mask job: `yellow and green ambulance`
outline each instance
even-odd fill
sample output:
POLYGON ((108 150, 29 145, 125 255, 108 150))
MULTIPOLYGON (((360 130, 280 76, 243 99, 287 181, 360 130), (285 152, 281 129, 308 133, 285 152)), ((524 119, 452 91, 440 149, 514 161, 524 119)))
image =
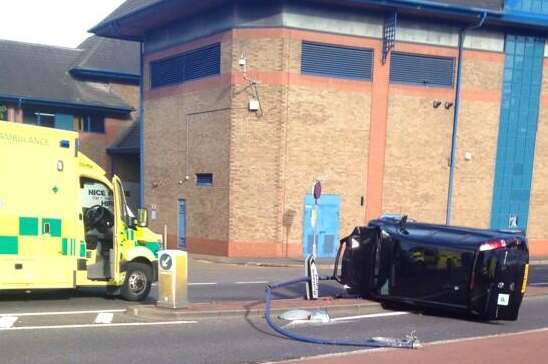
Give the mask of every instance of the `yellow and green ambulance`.
POLYGON ((130 300, 141 300, 147 297, 153 280, 157 280, 157 253, 161 246, 161 236, 147 229, 147 210, 140 210, 138 220, 126 204, 122 183, 116 175, 109 181, 104 170, 79 151, 78 134, 74 132, 10 122, 0 121, 0 293, 5 290, 28 290, 91 287, 103 287, 130 300))

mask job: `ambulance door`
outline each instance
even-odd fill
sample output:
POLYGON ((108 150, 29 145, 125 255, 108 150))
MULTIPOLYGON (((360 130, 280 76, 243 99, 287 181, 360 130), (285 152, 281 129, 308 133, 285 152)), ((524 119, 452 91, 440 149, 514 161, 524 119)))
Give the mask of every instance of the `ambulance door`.
POLYGON ((126 234, 126 230, 128 218, 128 213, 123 188, 120 179, 115 175, 112 180, 114 188, 114 209, 115 213, 114 236, 114 253, 113 258, 111 261, 111 270, 113 273, 113 277, 118 277, 120 273, 121 257, 126 244, 128 244, 128 240, 126 234))
POLYGON ((116 246, 116 212, 112 189, 102 182, 93 179, 82 177, 80 183, 81 204, 85 235, 86 254, 85 255, 86 263, 87 279, 92 280, 103 280, 112 278, 116 272, 112 270, 112 262, 116 246))

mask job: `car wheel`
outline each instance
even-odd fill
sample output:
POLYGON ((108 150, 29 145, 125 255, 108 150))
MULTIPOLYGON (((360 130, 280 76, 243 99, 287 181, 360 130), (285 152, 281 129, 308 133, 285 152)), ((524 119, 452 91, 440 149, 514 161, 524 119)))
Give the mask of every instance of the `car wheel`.
POLYGON ((123 298, 129 301, 142 301, 147 297, 151 288, 152 270, 149 264, 133 262, 127 265, 125 282, 121 290, 121 294, 123 298))

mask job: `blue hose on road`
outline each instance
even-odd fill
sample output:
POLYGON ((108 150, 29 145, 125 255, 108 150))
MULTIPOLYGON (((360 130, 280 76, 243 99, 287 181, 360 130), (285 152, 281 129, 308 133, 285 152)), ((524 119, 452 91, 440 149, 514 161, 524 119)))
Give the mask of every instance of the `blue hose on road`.
MULTIPOLYGON (((294 333, 279 326, 273 321, 271 316, 272 302, 272 290, 288 286, 299 283, 309 282, 311 278, 306 277, 277 284, 267 285, 265 291, 265 319, 270 327, 279 334, 288 338, 303 342, 316 344, 344 346, 369 347, 374 348, 404 348, 415 349, 421 347, 419 342, 413 335, 405 339, 387 338, 371 338, 364 341, 356 341, 318 338, 301 335, 294 333)), ((333 277, 320 277, 319 280, 333 280, 333 277)))

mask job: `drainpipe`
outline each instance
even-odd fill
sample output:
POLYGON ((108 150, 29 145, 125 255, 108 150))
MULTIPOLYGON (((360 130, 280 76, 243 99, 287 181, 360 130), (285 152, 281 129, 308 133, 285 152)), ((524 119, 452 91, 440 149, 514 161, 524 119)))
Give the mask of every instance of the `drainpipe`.
POLYGON ((23 100, 22 98, 18 98, 17 103, 17 107, 15 111, 14 112, 14 122, 22 123, 24 122, 23 117, 23 109, 22 111, 23 100))
POLYGON ((144 71, 144 41, 140 41, 140 74, 139 107, 139 153, 140 161, 139 165, 140 179, 140 203, 139 201, 140 208, 144 208, 144 166, 144 71))
POLYGON ((458 57, 457 74, 455 92, 454 113, 452 133, 451 149, 450 162, 449 181, 446 216, 446 223, 447 225, 451 224, 452 214, 452 209, 454 189, 454 177, 456 164, 457 150, 457 138, 459 122, 459 117, 461 93, 462 70, 463 54, 464 40, 466 31, 476 29, 482 27, 488 13, 482 12, 480 22, 472 26, 461 28, 459 31, 458 46, 458 57))

